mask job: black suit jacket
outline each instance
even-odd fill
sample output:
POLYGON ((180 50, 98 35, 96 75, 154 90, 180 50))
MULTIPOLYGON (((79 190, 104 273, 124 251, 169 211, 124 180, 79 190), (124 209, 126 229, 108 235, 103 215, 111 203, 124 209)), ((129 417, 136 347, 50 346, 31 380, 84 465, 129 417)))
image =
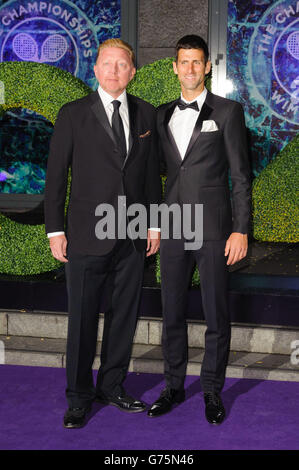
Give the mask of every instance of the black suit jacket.
MULTIPOLYGON (((128 155, 125 161, 121 158, 110 124, 98 93, 96 90, 84 98, 65 104, 59 112, 50 145, 45 192, 45 224, 47 233, 66 230, 68 248, 71 252, 94 255, 106 254, 112 249, 116 241, 115 239, 100 240, 96 237, 95 227, 100 218, 95 216, 95 208, 102 203, 113 205, 117 214, 118 204, 118 196, 126 196, 127 207, 134 203, 141 203, 148 207, 150 203, 160 204, 160 185, 159 164, 157 152, 156 117, 155 108, 141 99, 128 94, 128 101, 130 128, 130 142, 128 155), (66 228, 65 225, 65 203, 68 172, 70 167, 72 176, 66 228)), ((146 240, 135 240, 135 245, 138 250, 145 250, 146 240)))
POLYGON ((247 150, 246 130, 242 106, 237 102, 220 97, 208 92, 184 158, 182 159, 168 125, 178 100, 163 105, 158 108, 158 128, 160 140, 161 154, 166 166, 167 178, 165 193, 165 201, 167 205, 175 203, 181 204, 203 204, 203 240, 219 240, 227 238, 231 232, 248 233, 250 224, 251 196, 250 171, 247 150), (214 120, 218 127, 218 131, 206 132, 201 132, 203 120, 214 120), (231 201, 230 198, 229 181, 228 174, 230 170, 232 186, 231 201))

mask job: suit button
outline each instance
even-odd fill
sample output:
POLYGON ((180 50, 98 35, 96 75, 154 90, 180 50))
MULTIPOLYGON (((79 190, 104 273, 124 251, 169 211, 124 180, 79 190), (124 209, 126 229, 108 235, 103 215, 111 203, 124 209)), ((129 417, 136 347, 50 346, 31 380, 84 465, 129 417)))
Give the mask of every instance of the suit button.
POLYGON ((181 166, 181 170, 185 170, 185 167, 183 166, 181 166))

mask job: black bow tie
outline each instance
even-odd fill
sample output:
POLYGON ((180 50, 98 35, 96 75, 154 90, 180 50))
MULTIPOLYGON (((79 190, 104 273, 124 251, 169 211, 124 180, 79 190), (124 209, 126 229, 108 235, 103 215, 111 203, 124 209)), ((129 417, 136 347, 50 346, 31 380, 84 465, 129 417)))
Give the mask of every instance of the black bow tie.
POLYGON ((183 101, 180 99, 177 104, 180 110, 184 110, 188 108, 191 108, 197 111, 199 111, 198 105, 197 101, 193 101, 193 102, 188 104, 183 101))

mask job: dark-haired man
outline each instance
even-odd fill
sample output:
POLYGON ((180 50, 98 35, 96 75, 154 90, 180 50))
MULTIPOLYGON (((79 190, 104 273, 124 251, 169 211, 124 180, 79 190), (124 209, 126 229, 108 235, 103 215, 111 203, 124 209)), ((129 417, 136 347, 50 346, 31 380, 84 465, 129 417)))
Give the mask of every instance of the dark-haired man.
POLYGON ((201 248, 192 251, 184 249, 184 238, 161 239, 161 276, 163 311, 163 330, 162 339, 165 369, 166 388, 147 414, 152 417, 159 416, 171 410, 173 405, 185 399, 184 383, 188 358, 187 324, 185 319, 188 287, 193 266, 196 260, 200 275, 203 310, 207 324, 205 339, 205 353, 201 370, 201 385, 206 406, 206 417, 209 423, 218 424, 224 420, 225 411, 220 395, 224 382, 230 342, 230 323, 228 307, 228 267, 246 256, 250 214, 250 177, 243 109, 239 103, 215 95, 206 90, 204 83, 205 77, 210 71, 211 66, 207 44, 200 36, 191 35, 181 38, 176 47, 176 60, 172 65, 181 85, 181 98, 160 107, 158 111, 158 127, 163 157, 167 168, 167 182, 165 192, 165 202, 169 205, 176 203, 180 205, 190 204, 193 210, 196 204, 203 204, 203 242, 201 248), (232 204, 231 208, 228 176, 230 170, 232 185, 232 204))
MULTIPOLYGON (((132 343, 135 330, 143 275, 145 251, 149 257, 159 249, 159 236, 156 231, 148 230, 148 239, 132 240, 114 235, 100 240, 96 233, 97 219, 96 209, 101 203, 118 213, 120 197, 122 204, 126 196, 127 207, 136 203, 147 206, 160 201, 160 184, 159 165, 156 148, 156 113, 153 106, 136 97, 126 93, 126 87, 135 74, 134 55, 131 46, 119 39, 109 39, 100 45, 94 71, 99 84, 98 90, 81 99, 65 104, 59 112, 51 142, 47 173, 45 200, 45 222, 53 256, 66 264, 69 315, 66 364, 67 380, 66 394, 69 406, 64 418, 64 426, 69 429, 83 427, 94 399, 103 403, 113 405, 124 411, 133 413, 145 411, 145 404, 126 393, 123 387, 130 359, 132 343), (101 354, 101 364, 95 388, 93 382, 92 366, 96 349, 100 294, 108 277, 111 285, 108 308, 105 315, 101 354), (64 233, 65 219, 64 209, 69 167, 72 172, 72 181, 68 211, 66 236, 64 233)), ((126 235, 126 217, 119 210, 121 216, 111 222, 117 226, 123 223, 126 235)))

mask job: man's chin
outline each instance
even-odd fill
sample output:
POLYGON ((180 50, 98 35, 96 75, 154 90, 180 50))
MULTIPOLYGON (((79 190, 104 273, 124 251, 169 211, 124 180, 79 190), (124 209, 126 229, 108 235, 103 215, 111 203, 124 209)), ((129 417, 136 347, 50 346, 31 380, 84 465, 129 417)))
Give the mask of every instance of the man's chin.
POLYGON ((111 86, 102 86, 102 88, 109 94, 113 96, 116 95, 120 96, 119 95, 125 90, 117 86, 113 86, 109 85, 111 86))
POLYGON ((184 88, 187 90, 193 91, 199 89, 201 85, 201 83, 195 82, 197 83, 193 82, 195 83, 186 82, 188 83, 183 83, 184 88))

